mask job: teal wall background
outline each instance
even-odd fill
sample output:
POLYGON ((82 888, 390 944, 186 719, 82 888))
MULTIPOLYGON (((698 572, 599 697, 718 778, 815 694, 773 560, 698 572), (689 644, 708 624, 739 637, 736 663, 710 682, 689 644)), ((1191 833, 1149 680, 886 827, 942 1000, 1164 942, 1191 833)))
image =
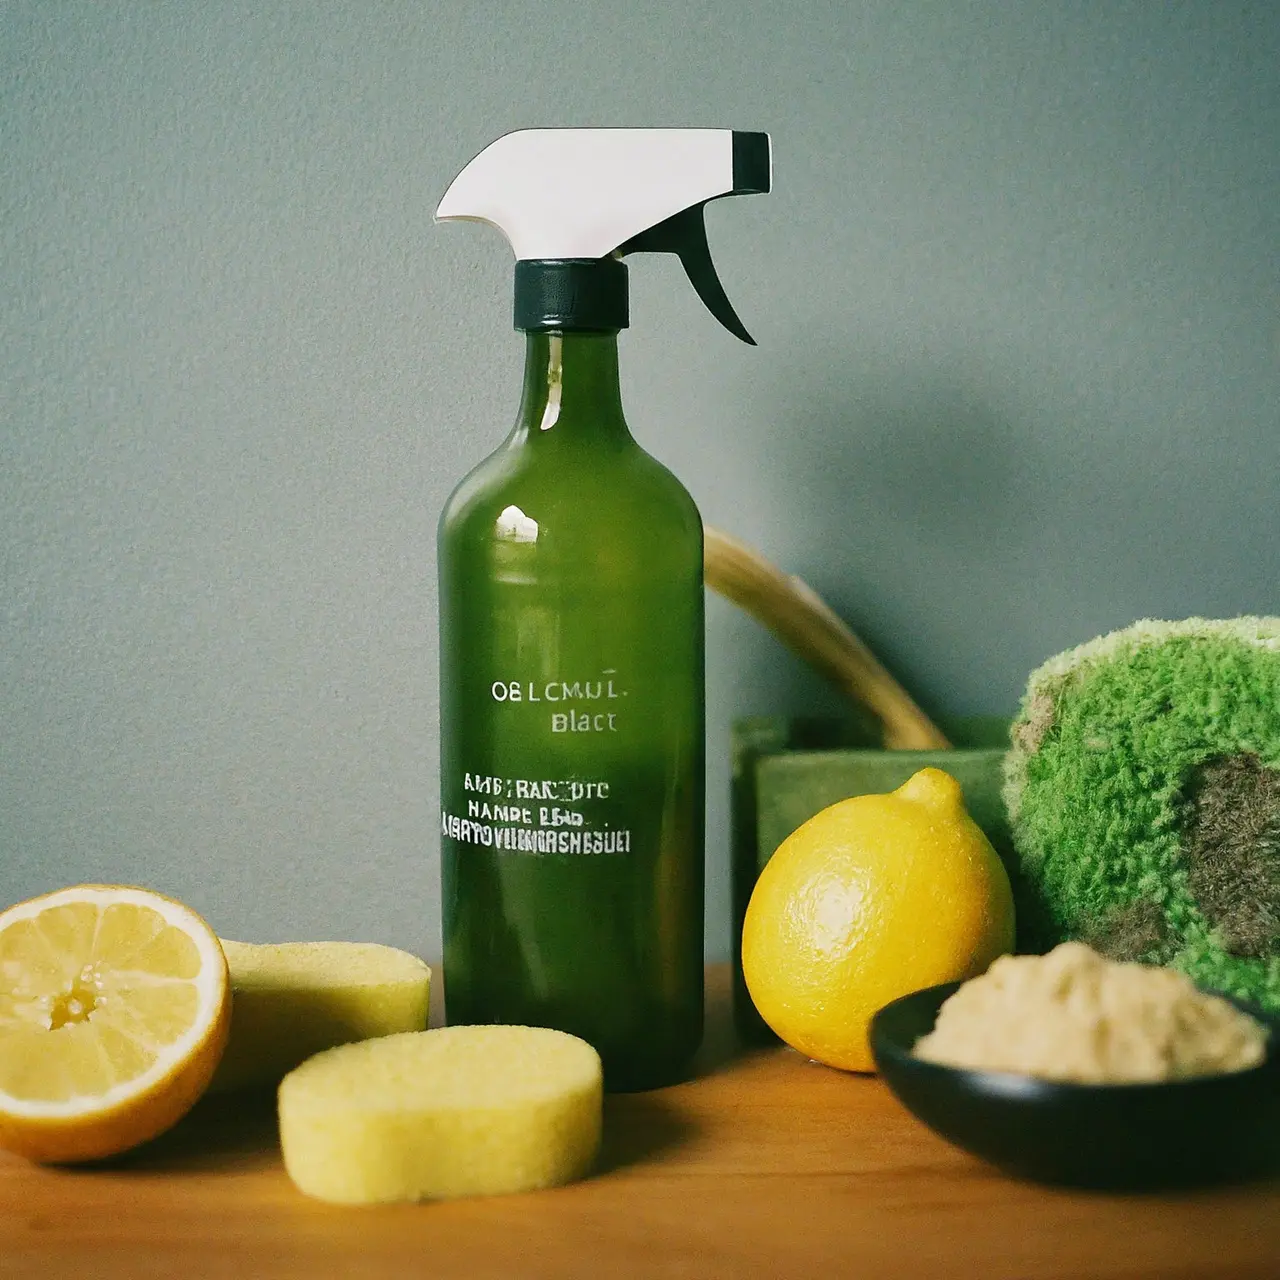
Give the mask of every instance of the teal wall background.
MULTIPOLYGON (((673 261, 633 269, 633 328, 623 341, 624 391, 635 434, 686 481, 709 520, 743 537, 824 593, 934 712, 1011 711, 1029 670, 1053 652, 1140 617, 1280 611, 1280 5, 1088 2, 585 3, 65 3, 12 0, 0 9, 0 897, 7 901, 86 878, 145 882, 188 900, 230 937, 363 937, 438 952, 434 529, 452 483, 503 437, 514 414, 523 347, 509 326, 510 253, 494 231, 431 225, 435 202, 466 159, 503 131, 526 125, 709 124, 773 132, 775 194, 713 206, 707 221, 724 281, 760 348, 740 346, 704 314, 673 261)), ((731 719, 743 713, 834 710, 836 698, 747 619, 714 599, 709 607, 709 953, 727 953, 727 746, 731 719)))

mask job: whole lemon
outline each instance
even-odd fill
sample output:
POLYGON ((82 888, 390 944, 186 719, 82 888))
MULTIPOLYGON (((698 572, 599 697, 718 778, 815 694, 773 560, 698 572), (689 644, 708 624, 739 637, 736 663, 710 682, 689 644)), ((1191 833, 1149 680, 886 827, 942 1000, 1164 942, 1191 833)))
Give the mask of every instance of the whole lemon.
POLYGON ((801 826, 779 846, 757 880, 746 912, 742 940, 742 962, 747 989, 763 1019, 783 1041, 810 1057, 831 1066, 860 1071, 874 1070, 867 1032, 872 1015, 887 1002, 920 988, 976 976, 1014 945, 1013 899, 1007 872, 984 833, 966 812, 959 783, 942 769, 924 768, 891 794, 858 796, 833 804, 801 826))

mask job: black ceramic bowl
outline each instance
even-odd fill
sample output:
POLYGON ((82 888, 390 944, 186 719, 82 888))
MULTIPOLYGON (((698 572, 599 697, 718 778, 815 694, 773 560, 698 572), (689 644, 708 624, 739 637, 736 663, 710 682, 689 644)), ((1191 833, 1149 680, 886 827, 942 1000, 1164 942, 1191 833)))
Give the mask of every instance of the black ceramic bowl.
POLYGON ((1246 1071, 1158 1084, 1088 1085, 1047 1081, 1023 1075, 956 1068, 916 1058, 912 1051, 917 1039, 932 1030, 941 1004, 961 984, 951 983, 917 992, 890 1003, 876 1014, 869 1031, 876 1065, 889 1088, 914 1115, 954 1144, 1010 1173, 1038 1181, 1079 1186, 1136 1190, 1240 1180, 1280 1170, 1280 1021, 1251 1006, 1235 1003, 1270 1029, 1267 1056, 1262 1065, 1246 1071))

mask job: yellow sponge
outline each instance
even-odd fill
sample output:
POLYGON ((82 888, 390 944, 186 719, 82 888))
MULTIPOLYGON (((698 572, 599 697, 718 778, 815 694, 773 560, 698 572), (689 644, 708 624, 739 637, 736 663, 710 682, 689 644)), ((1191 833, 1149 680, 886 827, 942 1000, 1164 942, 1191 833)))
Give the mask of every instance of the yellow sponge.
POLYGON ((233 1000, 230 1039, 210 1089, 273 1088, 286 1073, 319 1051, 351 1041, 424 1028, 427 1024, 431 970, 422 960, 389 946, 341 942, 320 942, 259 945, 223 940, 231 981, 233 1000))
POLYGON ((601 1062, 594 1048, 572 1035, 537 1027, 464 1025, 350 1044, 319 1054, 285 1077, 278 1094, 280 1135, 286 1171, 303 1192, 330 1202, 357 1204, 495 1194, 540 1189, 573 1180, 588 1171, 598 1150, 602 1120, 601 1062))

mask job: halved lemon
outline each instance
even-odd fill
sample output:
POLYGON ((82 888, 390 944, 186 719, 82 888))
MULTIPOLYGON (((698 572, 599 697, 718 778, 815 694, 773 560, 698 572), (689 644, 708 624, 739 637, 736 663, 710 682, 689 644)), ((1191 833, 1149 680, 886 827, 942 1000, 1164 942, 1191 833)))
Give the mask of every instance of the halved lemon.
POLYGON ((68 1162, 101 1158, 124 1151, 161 1133, 185 1114, 208 1085, 226 1042, 231 1004, 226 960, 216 935, 200 916, 180 903, 141 888, 83 884, 23 902, 0 913, 0 1146, 41 1162, 68 1162))

